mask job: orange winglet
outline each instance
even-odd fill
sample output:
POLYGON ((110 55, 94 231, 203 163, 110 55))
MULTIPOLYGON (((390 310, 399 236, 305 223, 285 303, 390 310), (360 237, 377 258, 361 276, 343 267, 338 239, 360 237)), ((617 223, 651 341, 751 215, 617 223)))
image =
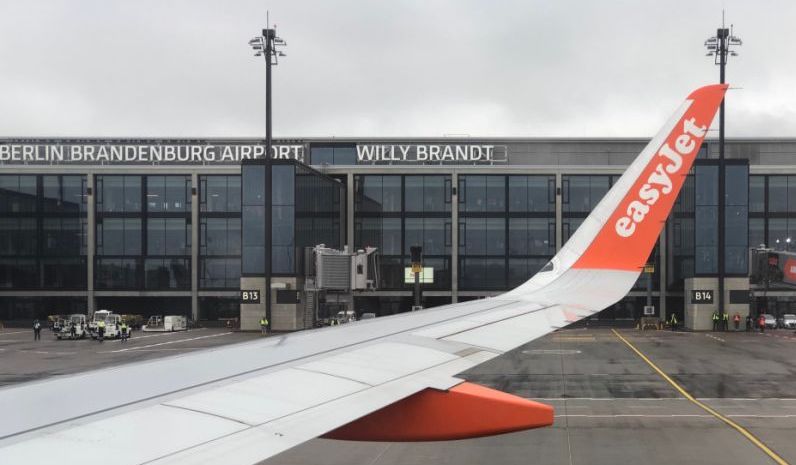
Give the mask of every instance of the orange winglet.
POLYGON ((608 269, 638 271, 646 262, 671 211, 678 194, 698 154, 699 150, 728 87, 727 83, 701 87, 689 95, 690 105, 638 177, 623 199, 589 246, 572 267, 584 269, 608 269))
POLYGON ((428 389, 422 391, 332 431, 322 437, 332 439, 363 441, 405 442, 453 440, 487 436, 553 425, 553 407, 471 383, 465 382, 447 391, 428 389))

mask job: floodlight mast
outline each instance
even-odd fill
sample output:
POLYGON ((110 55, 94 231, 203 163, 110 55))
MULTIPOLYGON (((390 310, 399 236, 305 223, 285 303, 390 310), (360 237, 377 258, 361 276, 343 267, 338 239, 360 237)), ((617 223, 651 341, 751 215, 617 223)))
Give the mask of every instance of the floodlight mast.
MULTIPOLYGON (((278 57, 286 55, 282 52, 277 50, 277 46, 286 46, 287 44, 284 40, 276 36, 276 26, 271 28, 267 19, 267 27, 262 30, 262 35, 253 37, 248 43, 255 52, 254 57, 264 56, 266 68, 265 97, 265 147, 264 162, 267 168, 266 172, 270 173, 270 166, 272 159, 272 115, 271 80, 271 67, 278 64, 278 57)), ((268 321, 272 321, 271 308, 271 262, 270 257, 265 263, 265 294, 266 308, 265 317, 268 321)), ((265 199, 266 205, 270 204, 271 188, 266 188, 265 193, 265 199)))
MULTIPOLYGON (((718 258, 717 263, 718 267, 718 307, 719 315, 722 322, 725 313, 724 304, 725 252, 725 194, 726 190, 725 173, 725 98, 721 101, 719 113, 719 158, 718 227, 718 258)), ((720 67, 720 83, 725 84, 726 65, 728 56, 738 56, 737 52, 730 49, 743 45, 742 39, 732 34, 732 27, 726 28, 724 24, 724 12, 722 12, 722 27, 717 29, 716 35, 710 37, 704 42, 707 52, 706 56, 713 56, 715 64, 720 67)))
POLYGON ((288 44, 281 38, 276 35, 276 26, 262 29, 262 35, 253 37, 248 43, 254 51, 254 57, 263 56, 266 67, 266 119, 265 123, 266 127, 266 159, 271 158, 272 144, 272 126, 271 109, 272 105, 271 92, 271 67, 278 64, 278 57, 287 55, 284 52, 277 50, 277 47, 284 47, 288 44))

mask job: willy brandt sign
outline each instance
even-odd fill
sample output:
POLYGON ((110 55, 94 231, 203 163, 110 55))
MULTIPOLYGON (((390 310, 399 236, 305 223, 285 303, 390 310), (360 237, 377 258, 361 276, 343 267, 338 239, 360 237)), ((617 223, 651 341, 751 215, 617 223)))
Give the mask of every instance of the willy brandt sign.
POLYGON ((503 162, 507 161, 507 150, 505 146, 473 144, 399 144, 377 145, 357 145, 357 159, 359 164, 388 163, 406 164, 410 163, 425 164, 456 163, 482 163, 503 162))
MULTIPOLYGON (((252 143, 195 143, 163 142, 141 143, 137 141, 56 142, 48 143, 33 141, 0 140, 0 165, 182 165, 239 164, 242 160, 263 158, 265 154, 265 145, 252 143)), ((493 164, 507 161, 507 147, 503 145, 465 144, 356 144, 356 164, 493 164)), ((271 158, 276 159, 293 159, 309 164, 313 163, 306 144, 298 143, 289 144, 275 143, 271 148, 271 158)))

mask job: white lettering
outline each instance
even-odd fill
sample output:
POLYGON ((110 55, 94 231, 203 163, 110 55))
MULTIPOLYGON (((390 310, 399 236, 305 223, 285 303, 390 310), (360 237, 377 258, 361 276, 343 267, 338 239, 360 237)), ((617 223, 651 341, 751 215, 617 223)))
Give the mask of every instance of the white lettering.
MULTIPOLYGON (((673 190, 673 183, 671 175, 677 175, 684 167, 683 156, 691 154, 699 145, 707 130, 706 126, 698 126, 693 117, 683 122, 683 133, 674 138, 674 151, 668 143, 664 143, 658 151, 657 157, 665 158, 670 163, 658 163, 647 175, 646 183, 642 185, 636 194, 638 198, 630 201, 625 209, 625 214, 616 221, 614 228, 618 236, 626 238, 632 236, 640 223, 644 220, 651 210, 651 206, 656 204, 662 195, 670 194, 673 190)), ((681 176, 674 178, 681 182, 681 176)))
POLYGON ((374 147, 369 145, 357 145, 357 157, 359 162, 366 161, 374 161, 374 147))
POLYGON ((704 137, 707 130, 707 126, 698 126, 695 122, 695 118, 691 118, 684 121, 684 132, 688 133, 695 137, 700 138, 704 137))
POLYGON ((672 189, 672 182, 670 178, 664 169, 662 164, 658 164, 654 171, 649 175, 648 180, 649 183, 664 186, 661 190, 664 194, 670 193, 672 189))
POLYGON ((615 229, 618 234, 623 237, 628 237, 632 236, 636 229, 636 225, 630 218, 626 217, 622 217, 617 220, 615 229))
POLYGON ((676 150, 684 155, 690 154, 694 149, 696 144, 694 140, 687 134, 683 134, 678 136, 675 142, 675 146, 676 150))
POLYGON ((659 151, 658 155, 663 156, 667 158, 673 162, 666 166, 666 171, 671 174, 679 171, 682 165, 682 156, 670 148, 668 144, 664 144, 659 151))

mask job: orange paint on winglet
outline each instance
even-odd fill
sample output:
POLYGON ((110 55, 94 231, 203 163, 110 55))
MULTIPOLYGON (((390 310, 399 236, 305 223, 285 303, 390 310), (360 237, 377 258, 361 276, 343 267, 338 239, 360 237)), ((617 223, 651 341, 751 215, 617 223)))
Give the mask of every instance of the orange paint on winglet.
POLYGON ((714 84, 697 89, 687 97, 691 104, 670 132, 661 146, 657 147, 654 155, 590 245, 573 266, 575 268, 637 271, 645 264, 695 159, 704 138, 728 87, 728 84, 714 84))
POLYGON ((465 382, 446 391, 426 389, 328 433, 322 437, 332 439, 363 441, 407 442, 454 440, 494 435, 552 425, 554 413, 553 407, 471 383, 465 382))

